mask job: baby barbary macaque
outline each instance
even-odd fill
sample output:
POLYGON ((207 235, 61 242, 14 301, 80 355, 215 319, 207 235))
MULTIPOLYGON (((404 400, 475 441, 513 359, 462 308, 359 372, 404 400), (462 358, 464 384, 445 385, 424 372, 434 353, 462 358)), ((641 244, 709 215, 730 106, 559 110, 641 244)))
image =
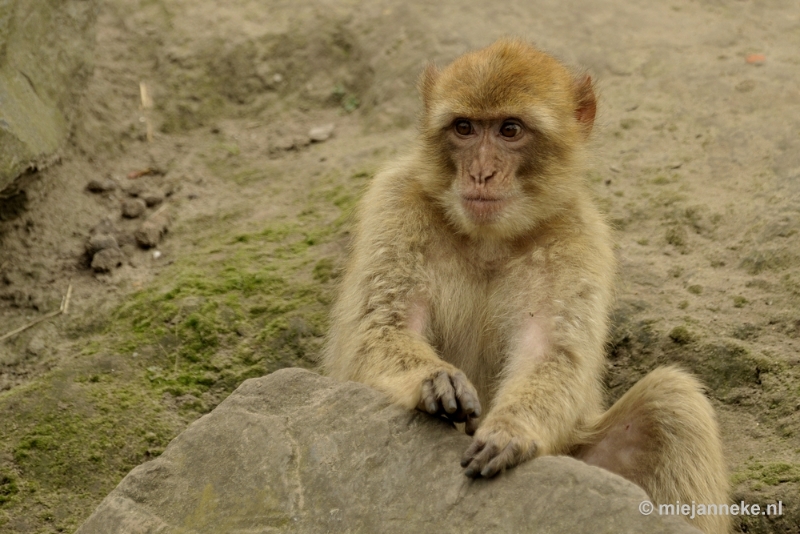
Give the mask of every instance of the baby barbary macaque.
MULTIPOLYGON (((604 413, 602 381, 616 263, 608 226, 592 201, 583 178, 583 153, 594 122, 597 103, 590 76, 575 74, 552 57, 519 40, 503 39, 484 49, 463 55, 441 71, 430 65, 420 79, 423 108, 419 141, 409 156, 392 163, 377 175, 360 203, 351 254, 332 314, 332 326, 323 355, 323 367, 331 377, 363 382, 387 394, 395 403, 465 424, 465 431, 475 435, 461 462, 468 477, 488 477, 539 455, 569 454, 628 478, 642 487, 656 503, 693 502, 720 505, 728 500, 728 480, 714 413, 697 380, 672 366, 652 371, 604 413)), ((728 532, 728 519, 722 515, 697 517, 693 522, 707 533, 728 532)))

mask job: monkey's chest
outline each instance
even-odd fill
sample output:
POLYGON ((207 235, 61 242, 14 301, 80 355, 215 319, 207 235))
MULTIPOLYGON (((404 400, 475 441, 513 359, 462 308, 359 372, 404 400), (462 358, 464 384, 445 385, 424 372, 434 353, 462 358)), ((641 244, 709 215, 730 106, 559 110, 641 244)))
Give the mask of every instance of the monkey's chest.
POLYGON ((513 318, 518 315, 516 304, 508 299, 490 282, 478 283, 454 277, 439 280, 431 295, 430 317, 427 332, 428 340, 441 358, 464 371, 477 388, 485 393, 499 372, 512 330, 513 318))
POLYGON ((427 293, 429 297, 429 320, 426 334, 429 342, 441 358, 462 370, 479 390, 482 397, 490 398, 510 347, 532 315, 547 309, 547 299, 552 298, 541 265, 531 257, 524 261, 509 263, 504 270, 478 272, 465 268, 463 262, 444 262, 429 264, 427 293))

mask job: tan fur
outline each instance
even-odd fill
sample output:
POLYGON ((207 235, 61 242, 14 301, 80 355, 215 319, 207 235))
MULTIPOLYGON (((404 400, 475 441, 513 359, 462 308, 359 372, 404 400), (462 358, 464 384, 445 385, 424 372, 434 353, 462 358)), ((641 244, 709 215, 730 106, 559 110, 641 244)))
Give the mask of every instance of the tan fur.
POLYGON ((648 429, 661 439, 645 461, 668 467, 669 474, 637 472, 633 480, 666 502, 692 493, 690 501, 725 497, 724 468, 711 412, 692 379, 673 371, 660 370, 642 383, 656 383, 653 403, 645 405, 636 388, 602 416, 602 373, 615 266, 608 227, 592 202, 581 177, 582 153, 594 119, 596 102, 589 77, 577 77, 551 57, 518 40, 502 40, 487 48, 463 56, 441 71, 428 66, 419 82, 425 109, 418 148, 377 175, 359 205, 351 254, 332 314, 332 325, 323 355, 323 368, 334 378, 364 382, 386 393, 397 403, 466 422, 468 431, 479 425, 463 462, 470 476, 488 476, 539 454, 561 454, 576 450, 604 462, 602 431, 630 413, 649 412, 648 429), (691 443, 665 446, 671 436, 680 441, 686 432, 679 427, 684 418, 687 425, 704 424, 709 431, 695 434, 691 443), (509 119, 523 125, 518 142, 498 135, 509 119), (687 450, 706 452, 709 459, 693 474, 687 450), (474 127, 469 135, 456 134, 455 124, 464 119, 474 127), (672 409, 657 410, 659 395, 681 395, 665 400, 672 409), (471 411, 475 394, 483 408, 471 411), (705 486, 697 482, 705 477, 712 482, 705 486))
MULTIPOLYGON (((728 504, 729 485, 715 414, 710 404, 703 394, 701 384, 693 377, 674 367, 655 369, 636 384, 591 426, 590 433, 574 451, 575 456, 587 462, 610 470, 639 484, 656 503, 671 504, 681 503, 728 504)), ((706 533, 726 533, 731 529, 728 515, 698 516, 693 522, 706 533)))

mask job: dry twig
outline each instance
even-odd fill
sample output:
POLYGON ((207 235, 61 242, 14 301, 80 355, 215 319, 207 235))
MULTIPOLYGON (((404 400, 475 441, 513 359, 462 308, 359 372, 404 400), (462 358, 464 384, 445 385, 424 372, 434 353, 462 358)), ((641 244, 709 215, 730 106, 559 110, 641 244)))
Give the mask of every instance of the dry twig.
POLYGON ((68 309, 72 290, 72 286, 70 283, 66 294, 62 299, 61 305, 59 309, 48 313, 25 325, 5 334, 0 337, 0 341, 3 341, 12 337, 46 320, 68 312, 68 309))

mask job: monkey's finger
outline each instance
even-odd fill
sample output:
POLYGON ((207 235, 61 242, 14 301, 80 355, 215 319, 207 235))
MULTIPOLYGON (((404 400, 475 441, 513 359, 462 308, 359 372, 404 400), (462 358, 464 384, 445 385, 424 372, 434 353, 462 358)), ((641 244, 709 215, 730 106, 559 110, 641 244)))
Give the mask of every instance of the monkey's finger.
POLYGON ((485 442, 475 439, 470 445, 463 455, 460 463, 462 467, 466 467, 472 460, 477 453, 485 446, 485 442))
POLYGON ((478 453, 474 457, 465 470, 465 475, 471 478, 475 478, 480 475, 484 467, 491 459, 497 455, 499 449, 494 443, 487 443, 485 447, 478 453))
POLYGON ((468 416, 465 422, 465 433, 470 436, 474 435, 480 423, 479 418, 472 416, 468 416))
POLYGON ((488 479, 501 471, 518 464, 521 457, 521 447, 518 440, 512 439, 495 457, 491 459, 481 471, 480 475, 488 479))
POLYGON ((458 406, 456 401, 455 392, 449 376, 446 371, 440 371, 433 379, 433 384, 436 396, 441 400, 441 405, 446 413, 451 414, 457 410, 458 406))
POLYGON ((418 409, 423 410, 430 414, 436 414, 439 410, 438 402, 436 397, 432 380, 425 380, 422 385, 421 397, 418 405, 418 409))
POLYGON ((459 371, 452 376, 452 383, 456 396, 463 411, 468 415, 472 414, 478 417, 481 413, 481 406, 475 389, 466 377, 463 372, 459 371))

